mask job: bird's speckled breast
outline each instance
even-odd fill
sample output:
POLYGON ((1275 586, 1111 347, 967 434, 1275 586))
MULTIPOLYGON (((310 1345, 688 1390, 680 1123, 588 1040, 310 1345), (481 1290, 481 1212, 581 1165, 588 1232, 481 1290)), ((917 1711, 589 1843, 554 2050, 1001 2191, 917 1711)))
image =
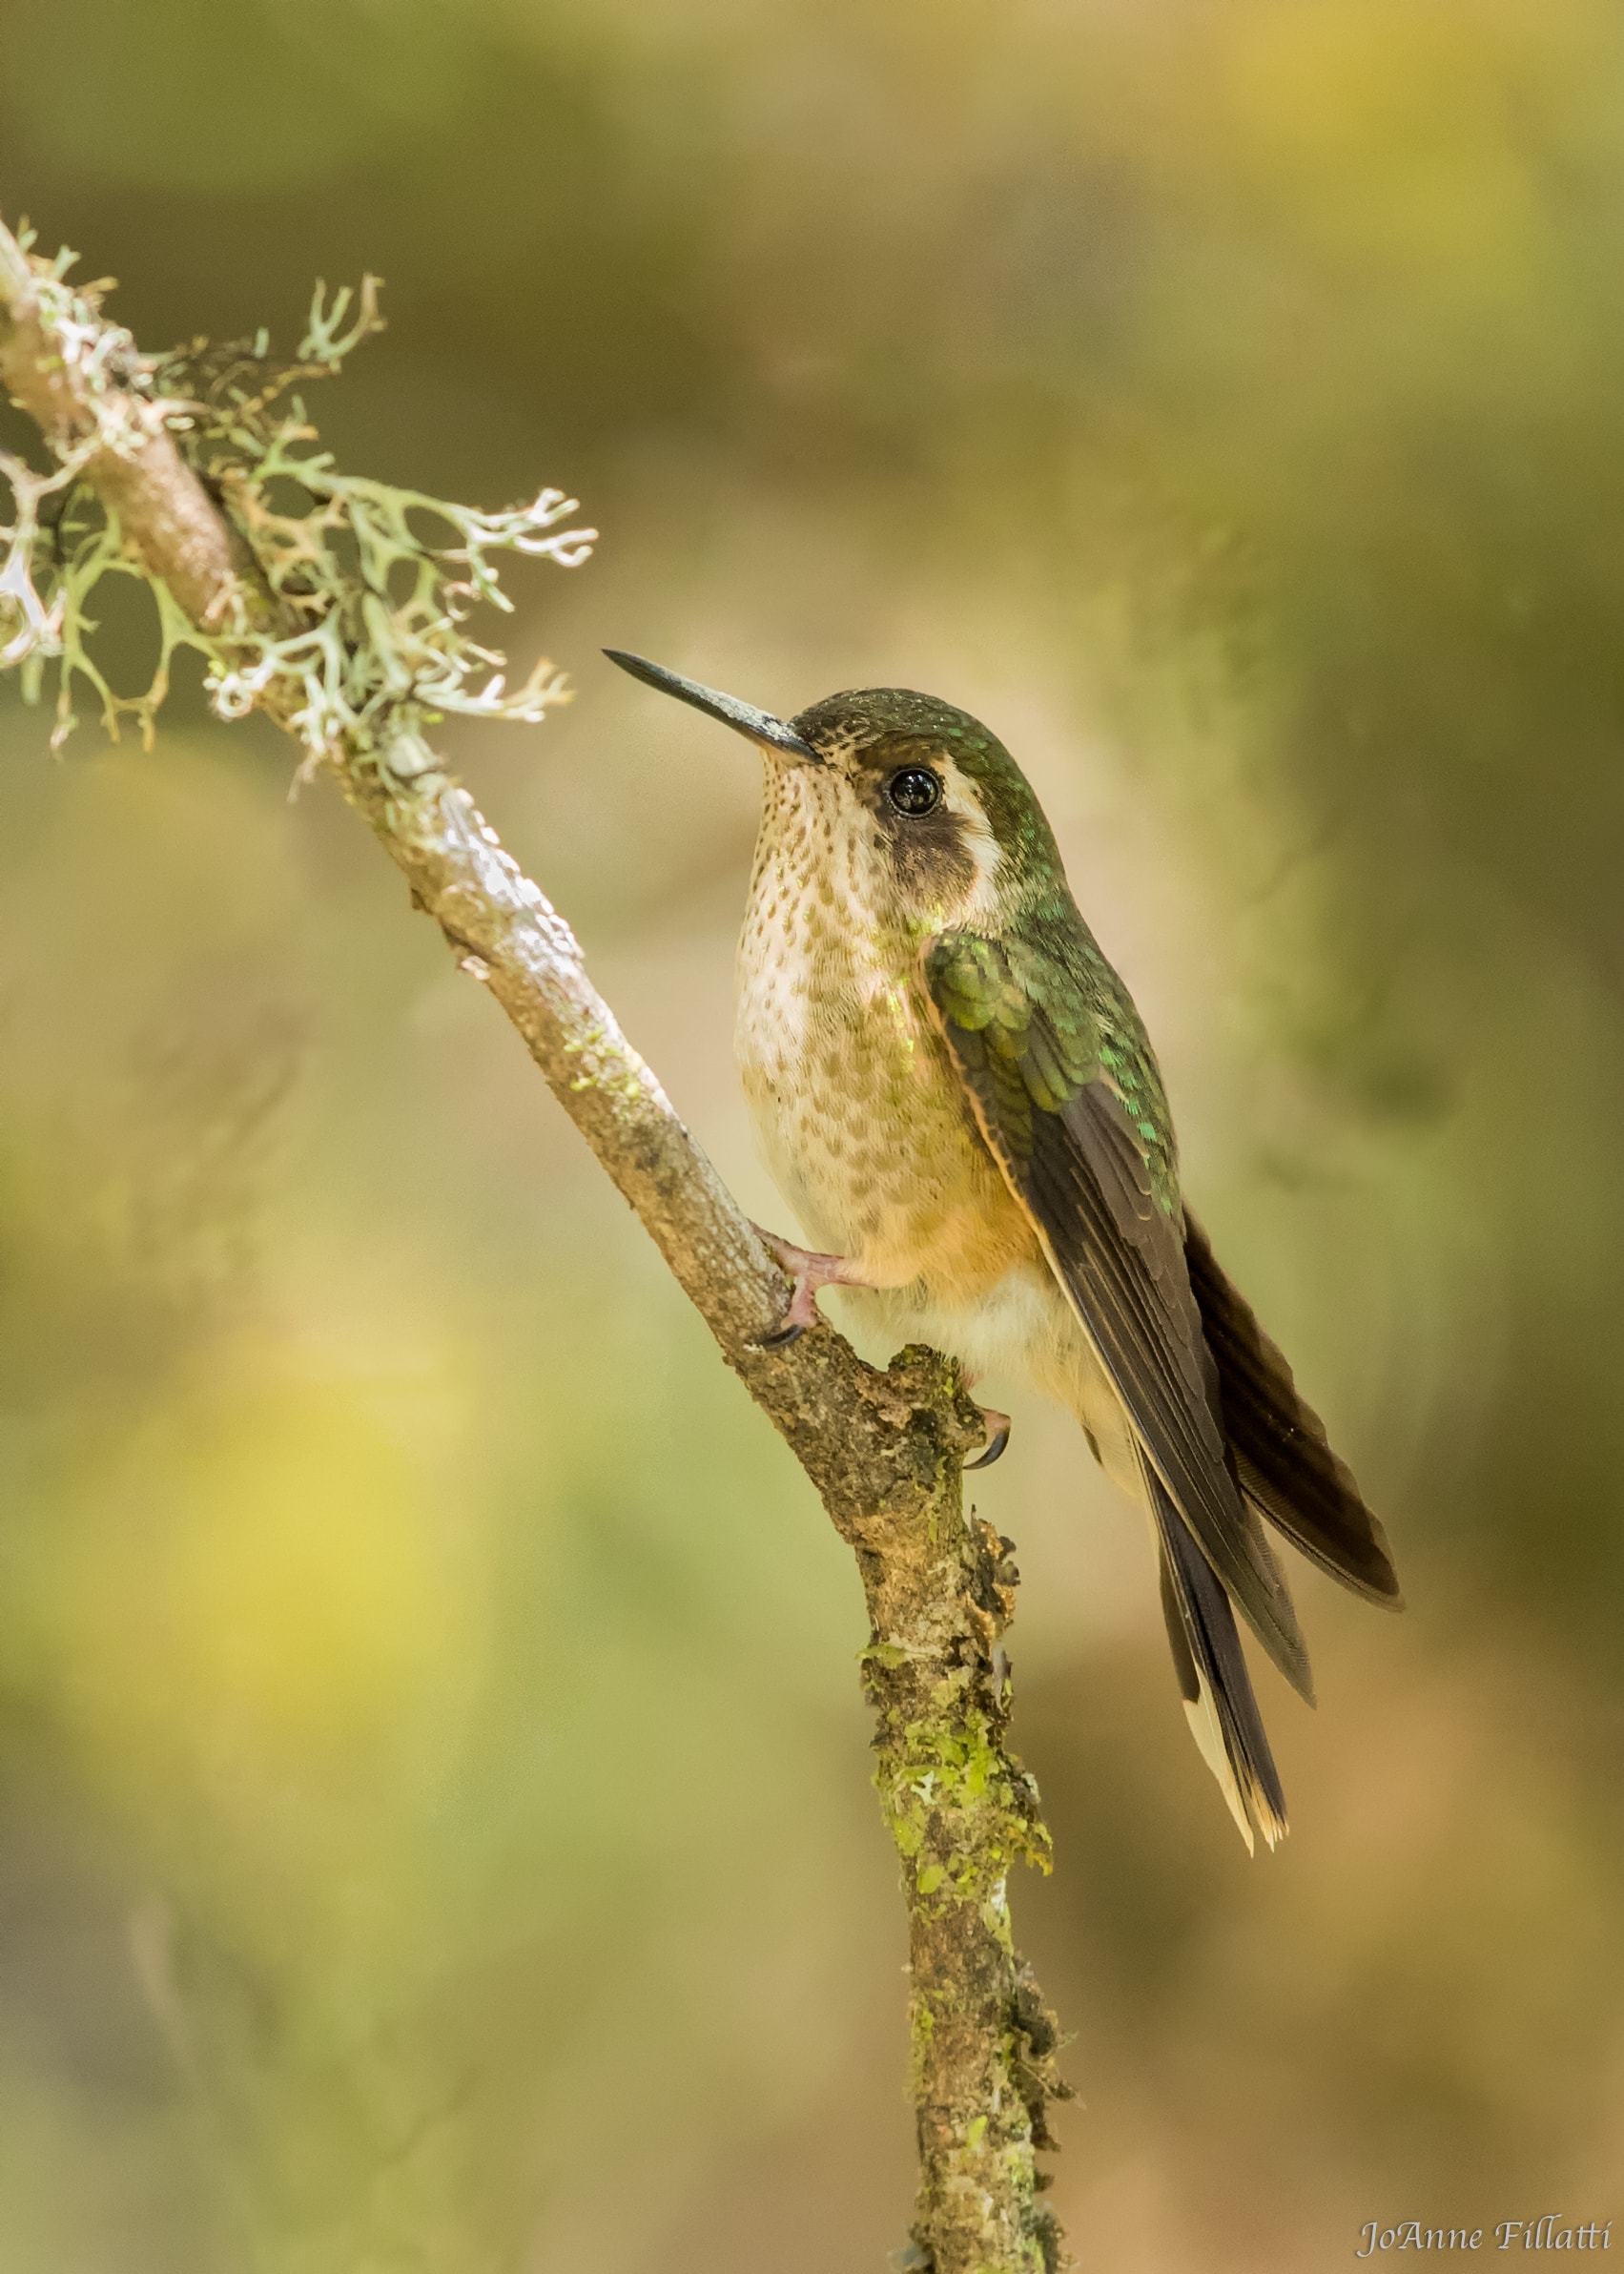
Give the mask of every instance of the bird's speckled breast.
POLYGON ((736 1054, 767 1164, 813 1245, 845 1255, 875 1285, 899 1288, 922 1280, 921 1293, 953 1310, 974 1302, 1012 1270, 1036 1260, 1035 1239, 980 1136, 929 1013, 918 968, 921 941, 901 920, 877 827, 810 769, 771 769, 739 955, 736 1054))

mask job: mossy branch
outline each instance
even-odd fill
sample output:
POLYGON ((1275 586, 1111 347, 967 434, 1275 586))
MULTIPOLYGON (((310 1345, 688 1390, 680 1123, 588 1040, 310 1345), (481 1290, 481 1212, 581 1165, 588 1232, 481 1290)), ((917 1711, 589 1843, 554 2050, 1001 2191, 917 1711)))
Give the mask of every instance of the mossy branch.
POLYGON ((1005 1747, 1009 1679, 999 1641, 1013 1615, 1011 1543, 963 1510, 960 1464, 984 1433, 951 1364, 913 1347, 877 1372, 823 1323, 785 1352, 760 1347, 786 1304, 786 1280, 588 979, 575 937, 445 770, 425 734, 448 711, 534 723, 567 692, 545 662, 510 691, 503 658, 466 630, 477 607, 507 607, 495 556, 510 550, 577 566, 597 532, 565 525, 576 506, 552 489, 508 513, 488 514, 344 473, 321 451, 294 386, 336 366, 379 321, 370 279, 357 302, 318 294, 307 337, 293 363, 273 362, 264 341, 150 359, 101 311, 102 289, 70 284, 71 256, 46 262, 0 226, 0 379, 44 437, 49 472, 0 457, 15 504, 0 568, 0 656, 35 698, 52 669, 58 681, 54 743, 72 730, 74 683, 92 687, 110 733, 132 714, 149 738, 177 647, 200 650, 214 708, 227 719, 259 709, 298 741, 301 775, 327 775, 367 821, 465 970, 493 995, 758 1404, 788 1441, 858 1561, 872 1626, 862 1675, 877 1717, 875 1783, 900 1857, 910 1927, 913 2079, 922 2172, 913 2242, 900 2264, 935 2274, 1043 2274, 1059 2264, 1059 2229, 1038 2200, 1047 2101, 1064 2093, 1054 2070, 1057 2026, 1012 1945, 1006 1878, 1017 1862, 1048 1863, 1035 1787, 1005 1747), (144 579, 159 611, 160 657, 152 687, 134 700, 114 696, 90 650, 92 594, 109 573, 144 579))

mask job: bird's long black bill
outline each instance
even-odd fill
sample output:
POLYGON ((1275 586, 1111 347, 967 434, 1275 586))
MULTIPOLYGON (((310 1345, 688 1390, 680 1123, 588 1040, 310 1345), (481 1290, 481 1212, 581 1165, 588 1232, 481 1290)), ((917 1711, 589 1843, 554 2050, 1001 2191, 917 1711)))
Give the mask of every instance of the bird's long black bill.
POLYGON ((819 754, 788 725, 771 714, 629 652, 606 649, 605 655, 635 678, 693 707, 761 745, 811 763, 822 763, 819 754))

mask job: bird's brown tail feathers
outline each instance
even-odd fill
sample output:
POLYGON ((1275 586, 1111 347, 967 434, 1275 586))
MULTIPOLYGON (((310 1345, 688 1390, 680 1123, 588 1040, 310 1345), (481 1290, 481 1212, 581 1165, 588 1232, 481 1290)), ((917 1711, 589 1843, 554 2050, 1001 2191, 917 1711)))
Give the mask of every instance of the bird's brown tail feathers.
POLYGON ((1330 1449, 1322 1422, 1298 1395, 1289 1366, 1218 1265, 1203 1230, 1185 1213, 1185 1257, 1206 1343, 1216 1366, 1222 1420, 1236 1478, 1246 1499, 1305 1556, 1352 1590, 1387 1607, 1402 1608, 1402 1597, 1384 1529, 1365 1503, 1351 1474, 1330 1449))
POLYGON ((1145 1484, 1159 1537, 1162 1604, 1186 1711, 1196 1742, 1219 1784, 1249 1850, 1254 1850, 1254 1825, 1271 1850, 1286 1832, 1285 1801, 1254 1695, 1228 1598, 1158 1477, 1145 1465, 1145 1484))

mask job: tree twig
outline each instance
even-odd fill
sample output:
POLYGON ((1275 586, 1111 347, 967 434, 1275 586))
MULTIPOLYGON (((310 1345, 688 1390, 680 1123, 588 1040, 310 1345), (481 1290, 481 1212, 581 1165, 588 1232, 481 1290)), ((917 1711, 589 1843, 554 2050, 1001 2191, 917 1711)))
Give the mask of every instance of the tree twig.
POLYGON ((297 637, 302 619, 276 561, 256 550, 254 519, 220 506, 190 460, 189 431, 142 380, 152 369, 91 301, 69 322, 48 268, 0 226, 0 375, 12 400, 33 417, 58 464, 73 463, 138 568, 231 672, 250 672, 254 703, 305 741, 307 756, 363 816, 465 970, 497 999, 554 1093, 650 1235, 749 1392, 788 1442, 857 1560, 872 1628, 862 1674, 876 1715, 875 1780, 900 1859, 910 1925, 912 2063, 921 2169, 913 2243, 900 2263, 935 2274, 1042 2274, 1059 2264, 1059 2230, 1038 2197, 1046 2102, 1064 2093, 1053 2067, 1057 2026, 1012 1944, 1005 1882, 1014 1863, 1047 1861, 1035 1787, 1005 1747, 1009 1682, 999 1642, 1014 1611, 1011 1544, 963 1509, 959 1467, 983 1427, 949 1362, 913 1347, 877 1372, 824 1323, 786 1351, 759 1347, 787 1299, 784 1277, 589 980, 576 938, 421 738, 408 705, 375 710, 364 724, 313 737, 311 706, 290 673, 264 669, 267 642, 297 637))

